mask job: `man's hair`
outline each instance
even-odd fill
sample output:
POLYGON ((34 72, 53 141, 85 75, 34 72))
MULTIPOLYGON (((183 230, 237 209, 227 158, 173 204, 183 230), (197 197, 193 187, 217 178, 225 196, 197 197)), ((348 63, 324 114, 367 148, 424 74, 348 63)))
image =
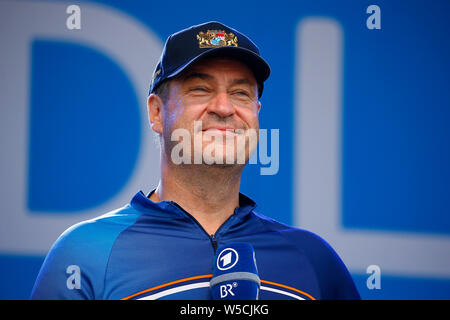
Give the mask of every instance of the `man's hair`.
POLYGON ((168 100, 169 94, 170 84, 170 80, 165 80, 167 81, 162 82, 154 91, 155 94, 159 96, 164 104, 166 104, 168 100))
MULTIPOLYGON (((170 91, 170 80, 165 80, 154 89, 153 93, 160 97, 160 98, 165 106, 167 102, 169 97, 170 91)), ((158 148, 161 146, 161 134, 156 132, 153 132, 153 140, 155 144, 158 148)))

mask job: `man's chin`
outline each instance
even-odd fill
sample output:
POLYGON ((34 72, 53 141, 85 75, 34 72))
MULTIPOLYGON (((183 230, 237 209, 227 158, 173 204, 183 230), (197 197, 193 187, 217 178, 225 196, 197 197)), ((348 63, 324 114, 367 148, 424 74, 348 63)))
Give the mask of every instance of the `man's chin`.
POLYGON ((233 163, 235 164, 220 163, 216 163, 215 162, 208 164, 204 163, 201 167, 202 167, 202 170, 214 172, 223 171, 233 172, 240 171, 244 168, 245 165, 241 164, 233 163))
POLYGON ((241 150, 236 150, 235 144, 231 144, 225 145, 222 144, 218 145, 213 145, 209 144, 203 148, 202 153, 202 159, 205 164, 211 164, 228 166, 239 165, 244 165, 247 161, 248 158, 245 155, 245 149, 241 150))

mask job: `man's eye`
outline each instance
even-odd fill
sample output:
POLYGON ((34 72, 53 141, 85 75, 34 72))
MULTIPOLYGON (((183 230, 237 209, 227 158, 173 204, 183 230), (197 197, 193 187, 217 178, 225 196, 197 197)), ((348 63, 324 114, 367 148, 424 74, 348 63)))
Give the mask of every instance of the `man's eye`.
POLYGON ((250 96, 248 92, 244 91, 242 91, 238 90, 240 91, 235 91, 234 94, 240 96, 248 97, 250 96))
POLYGON ((199 92, 208 92, 208 89, 204 87, 193 87, 195 88, 191 88, 190 91, 199 92))

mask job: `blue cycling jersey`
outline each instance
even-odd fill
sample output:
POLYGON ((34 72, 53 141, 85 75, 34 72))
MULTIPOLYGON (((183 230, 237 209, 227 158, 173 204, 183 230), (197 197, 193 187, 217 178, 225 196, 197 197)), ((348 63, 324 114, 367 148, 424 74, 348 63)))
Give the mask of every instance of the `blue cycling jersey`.
POLYGON ((347 269, 333 249, 321 238, 310 232, 285 225, 255 212, 256 203, 241 193, 238 200, 240 205, 214 235, 209 235, 193 217, 173 201, 154 202, 139 191, 126 206, 91 220, 82 222, 71 227, 60 236, 50 250, 39 273, 31 295, 32 299, 211 299, 209 284, 212 275, 213 259, 217 246, 233 242, 249 242, 254 248, 261 285, 259 299, 360 299, 359 294, 347 269))

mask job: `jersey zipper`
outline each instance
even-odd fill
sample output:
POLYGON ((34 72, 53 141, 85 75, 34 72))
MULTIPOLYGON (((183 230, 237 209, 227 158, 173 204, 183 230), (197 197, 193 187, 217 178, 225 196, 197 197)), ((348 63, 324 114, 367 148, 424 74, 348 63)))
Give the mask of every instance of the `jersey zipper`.
MULTIPOLYGON (((209 237, 214 253, 215 255, 218 246, 218 242, 215 236, 215 234, 208 234, 207 232, 199 222, 194 217, 175 202, 174 201, 170 201, 170 203, 179 209, 191 219, 195 222, 204 233, 206 235, 209 237)), ((216 231, 216 235, 220 229, 233 217, 236 212, 236 210, 216 231)))
POLYGON ((216 253, 216 249, 217 251, 218 244, 215 238, 215 235, 213 234, 210 235, 210 239, 214 252, 215 255, 216 253))

